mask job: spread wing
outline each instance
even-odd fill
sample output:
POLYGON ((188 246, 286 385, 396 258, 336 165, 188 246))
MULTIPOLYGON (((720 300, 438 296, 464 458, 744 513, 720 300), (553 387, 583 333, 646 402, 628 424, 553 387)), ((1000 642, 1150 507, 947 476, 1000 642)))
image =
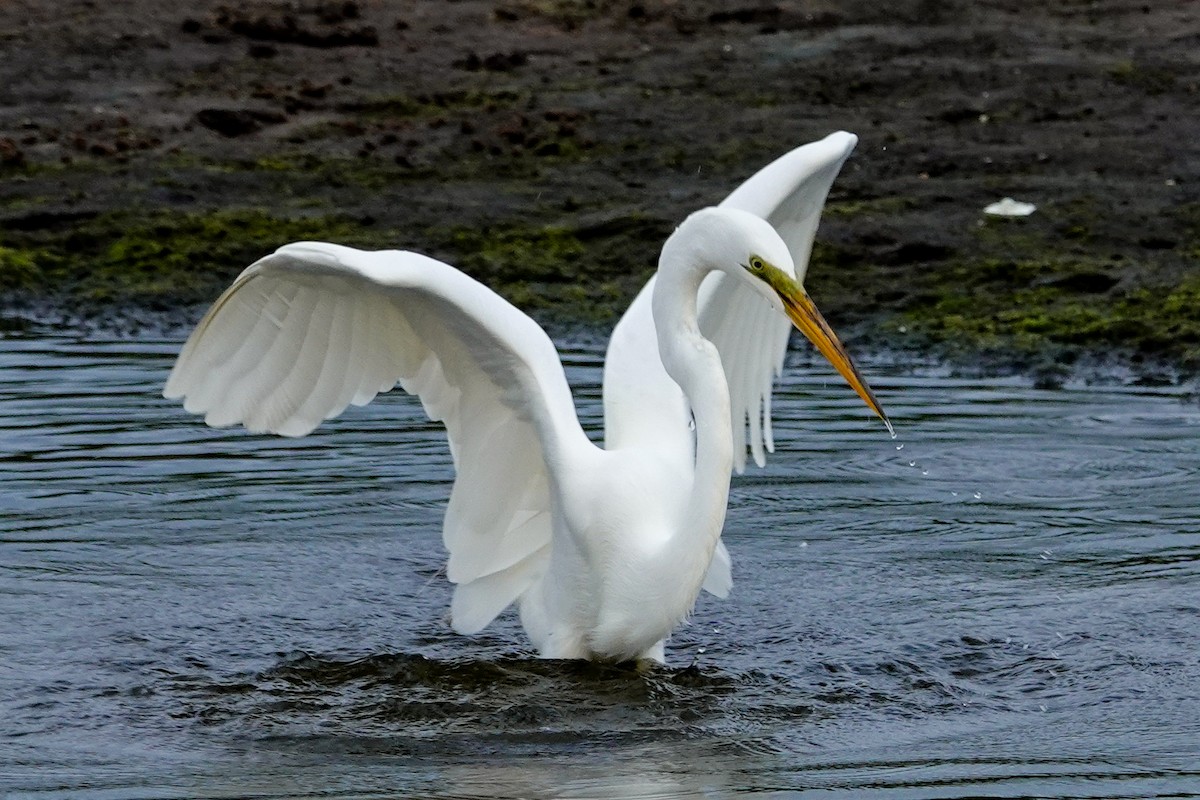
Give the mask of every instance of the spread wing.
POLYGON ((548 564, 551 526, 546 454, 553 446, 587 446, 556 349, 539 325, 490 290, 450 266, 417 254, 398 251, 365 252, 328 243, 290 243, 246 269, 206 314, 185 344, 163 392, 168 398, 184 398, 184 407, 215 427, 242 424, 251 431, 303 436, 352 405, 364 405, 396 384, 419 397, 431 419, 444 421, 457 474, 445 518, 444 541, 449 553, 448 578, 457 584, 452 609, 453 625, 461 632, 478 632, 537 579, 548 564))
MULTIPOLYGON (((770 408, 773 382, 781 371, 792 325, 746 285, 725 274, 714 274, 702 289, 700 320, 701 327, 719 349, 730 386, 737 471, 743 471, 746 442, 758 467, 765 465, 765 451, 773 451, 770 408)), ((798 281, 803 283, 819 221, 830 187, 858 140, 853 134, 838 132, 785 154, 756 173, 725 199, 720 205, 752 212, 772 224, 791 251, 798 281)))
MULTIPOLYGON (((744 471, 747 445, 757 465, 764 466, 767 451, 773 451, 771 408, 772 385, 781 370, 792 325, 746 285, 724 273, 713 273, 705 279, 699 298, 700 328, 720 352, 730 390, 736 471, 744 471)), ((674 451, 691 446, 690 411, 680 389, 667 375, 659 357, 651 305, 652 277, 615 328, 606 357, 604 384, 606 443, 611 449, 633 442, 659 441, 674 451)), ((756 173, 725 199, 721 205, 745 210, 764 218, 773 225, 790 248, 798 279, 803 281, 820 215, 831 185, 858 140, 852 133, 838 132, 787 153, 756 173)), ((723 598, 731 585, 729 557, 722 544, 717 551, 703 587, 723 598)))
MULTIPOLYGON (((729 275, 714 272, 704 281, 699 300, 701 331, 719 348, 731 393, 736 470, 743 471, 747 445, 756 463, 763 466, 766 452, 773 449, 770 408, 772 383, 781 370, 791 325, 750 288, 729 275)), ((651 305, 652 277, 615 328, 606 361, 604 391, 607 441, 611 448, 626 442, 673 438, 691 440, 687 425, 690 412, 680 390, 666 374, 658 355, 651 305)), ((787 244, 795 262, 797 278, 803 280, 818 223, 830 186, 858 140, 853 134, 838 132, 785 154, 753 175, 720 204, 748 211, 770 221, 787 244)))

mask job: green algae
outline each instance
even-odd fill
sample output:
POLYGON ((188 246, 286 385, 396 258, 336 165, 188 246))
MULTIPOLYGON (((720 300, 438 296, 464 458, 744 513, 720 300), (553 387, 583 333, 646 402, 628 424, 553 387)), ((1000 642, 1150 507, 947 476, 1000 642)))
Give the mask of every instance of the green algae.
POLYGON ((45 262, 46 257, 44 253, 35 249, 13 248, 0 245, 0 290, 29 290, 36 289, 42 283, 44 276, 39 264, 45 262))
POLYGON ((1172 91, 1176 82, 1176 72, 1164 65, 1157 65, 1126 59, 1110 65, 1106 70, 1107 77, 1114 83, 1139 90, 1150 95, 1159 95, 1172 91))
MULTIPOLYGON (((610 200, 583 206, 576 200, 538 202, 536 176, 544 170, 593 169, 585 160, 622 157, 619 143, 587 148, 561 121, 526 110, 500 113, 510 128, 479 130, 482 149, 422 150, 423 164, 400 163, 386 148, 355 155, 282 149, 229 160, 179 153, 164 158, 154 171, 132 172, 120 181, 179 195, 188 211, 141 204, 95 214, 95 195, 116 183, 97 183, 94 164, 55 167, 80 178, 78 197, 52 199, 46 184, 14 174, 2 204, 12 224, 0 231, 0 292, 5 298, 43 297, 92 317, 211 302, 247 264, 291 240, 317 239, 369 248, 409 247, 442 258, 486 283, 519 307, 556 322, 605 325, 616 319, 651 272, 674 218, 643 217, 610 200), (387 201, 355 205, 356 196, 429 191, 456 182, 461 198, 498 196, 504 202, 471 204, 454 217, 471 223, 432 227, 430 218, 407 218, 402 227, 374 223, 370 215, 390 217, 387 201), (239 189, 248 191, 244 208, 204 210, 239 189), (537 150, 546 141, 560 141, 557 154, 537 150)), ((1171 208, 1157 227, 1112 229, 1105 198, 1080 194, 1045 204, 1027 221, 941 216, 938 197, 875 195, 869 192, 831 199, 825 211, 835 240, 820 238, 815 246, 807 284, 822 309, 856 347, 865 341, 971 358, 977 352, 1007 353, 1033 364, 1086 351, 1162 359, 1192 371, 1200 368, 1200 276, 1200 203, 1171 208), (1159 243, 1149 249, 1133 245, 1144 235, 1159 243)), ((678 168, 694 172, 693 155, 678 151, 678 168)))
POLYGON ((613 322, 651 271, 653 246, 648 242, 660 234, 657 222, 634 217, 622 219, 606 228, 506 223, 475 227, 430 228, 423 237, 433 251, 491 287, 520 308, 560 322, 583 324, 613 322))
POLYGON ((1122 291, 1112 277, 1087 261, 1057 262, 1044 260, 1032 262, 969 262, 957 265, 951 282, 931 283, 899 314, 904 326, 915 336, 962 354, 983 350, 1011 352, 1019 356, 1054 355, 1086 349, 1121 356, 1151 357, 1171 361, 1192 372, 1200 368, 1200 276, 1183 276, 1176 282, 1122 291), (975 275, 973 281, 961 280, 965 272, 975 275), (1115 287, 1097 291, 1112 279, 1115 287))
POLYGON ((382 238, 381 233, 341 217, 281 217, 259 209, 230 209, 208 212, 185 212, 165 210, 107 212, 60 228, 0 232, 0 287, 9 290, 47 290, 72 304, 87 307, 116 304, 160 308, 211 300, 244 267, 290 240, 329 239, 368 246, 382 238))
POLYGON ((462 268, 484 277, 500 281, 525 279, 547 282, 572 282, 580 277, 577 266, 585 251, 583 243, 568 229, 555 226, 529 228, 514 226, 499 226, 491 228, 454 228, 449 231, 448 245, 458 254, 462 268))
MULTIPOLYGON (((11 296, 30 295, 48 296, 79 313, 94 314, 100 309, 118 307, 163 310, 211 301, 249 264, 288 242, 302 240, 330 241, 366 249, 385 249, 401 246, 399 231, 344 216, 286 216, 253 207, 200 212, 133 210, 100 214, 52 229, 0 232, 0 290, 11 296)), ((573 229, 563 226, 506 224, 475 227, 429 228, 415 247, 447 260, 493 288, 521 308, 566 321, 582 323, 612 320, 631 295, 631 281, 623 273, 622 245, 609 242, 590 248, 573 229)), ((642 280, 647 269, 631 280, 642 280)))
MULTIPOLYGON (((1200 203, 1175 207, 1147 224, 1133 222, 1114 228, 1112 210, 1103 198, 1081 195, 1049 203, 1027 220, 977 218, 956 236, 943 231, 931 242, 914 239, 898 242, 887 236, 896 229, 893 215, 929 213, 930 209, 901 197, 830 202, 825 215, 832 220, 848 217, 867 237, 843 237, 836 243, 817 240, 808 274, 808 288, 834 324, 877 346, 939 353, 960 362, 1006 363, 1018 368, 1062 367, 1083 354, 1135 362, 1171 363, 1185 374, 1200 372, 1200 203)), ((899 229, 920 231, 911 220, 899 222, 899 229)))

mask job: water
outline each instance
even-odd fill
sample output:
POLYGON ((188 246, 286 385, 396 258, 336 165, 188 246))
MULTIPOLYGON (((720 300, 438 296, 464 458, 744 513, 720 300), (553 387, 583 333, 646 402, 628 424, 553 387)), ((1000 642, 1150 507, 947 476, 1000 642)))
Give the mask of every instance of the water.
MULTIPOLYGON (((208 429, 157 395, 178 345, 20 337, 0 340, 0 793, 13 797, 827 797, 1200 797, 1200 406, 1178 389, 1070 386, 1053 392, 1031 390, 1020 380, 976 380, 872 367, 872 381, 900 434, 894 442, 827 369, 793 363, 775 402, 777 450, 768 467, 735 480, 726 538, 735 562, 735 592, 725 603, 706 597, 667 648, 671 668, 650 671, 537 661, 508 615, 477 638, 456 637, 444 621, 450 593, 440 571, 439 522, 452 475, 442 435, 407 397, 391 394, 297 442, 208 429)), ((586 427, 598 431, 600 351, 579 345, 566 353, 586 427)))

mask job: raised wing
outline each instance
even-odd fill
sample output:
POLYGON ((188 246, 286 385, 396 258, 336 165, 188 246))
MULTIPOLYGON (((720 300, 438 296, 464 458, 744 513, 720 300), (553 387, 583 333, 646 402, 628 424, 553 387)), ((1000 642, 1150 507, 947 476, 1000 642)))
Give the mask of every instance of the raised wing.
MULTIPOLYGON (((699 296, 700 328, 719 350, 730 390, 736 472, 744 471, 747 445, 757 465, 765 465, 766 452, 774 450, 771 423, 772 384, 782 368, 792 325, 746 285, 720 272, 707 276, 699 296)), ((605 442, 611 449, 634 443, 661 442, 666 452, 690 452, 692 436, 688 426, 691 411, 680 389, 666 373, 659 357, 651 303, 654 278, 650 279, 617 325, 611 338, 604 369, 605 442)), ((721 205, 749 211, 769 221, 785 240, 794 259, 797 279, 803 280, 818 223, 829 189, 858 140, 852 133, 839 132, 791 151, 760 170, 726 198, 721 205)), ((724 598, 732 584, 730 558, 722 542, 710 566, 703 589, 724 598)))
MULTIPOLYGON (((747 285, 724 274, 714 273, 702 288, 699 325, 719 349, 730 387, 737 472, 744 470, 745 449, 742 443, 747 442, 757 466, 765 465, 765 450, 774 452, 771 424, 771 398, 774 379, 780 375, 792 326, 747 285)), ((803 282, 820 216, 832 184, 856 144, 856 135, 839 132, 791 151, 760 170, 726 198, 720 205, 752 212, 771 223, 789 247, 798 281, 803 282)))
POLYGON ((185 398, 184 407, 214 426, 245 425, 249 430, 301 437, 352 405, 364 405, 396 384, 419 397, 431 419, 444 421, 457 474, 445 519, 444 541, 449 553, 448 578, 457 585, 452 607, 453 627, 466 634, 480 630, 536 580, 548 564, 552 526, 545 452, 564 446, 587 446, 556 349, 538 325, 489 289, 449 266, 418 254, 399 251, 365 252, 328 243, 290 244, 250 266, 215 303, 185 344, 163 392, 168 398, 185 398))
MULTIPOLYGON (((773 450, 770 407, 772 386, 782 367, 791 326, 788 320, 772 310, 750 287, 726 274, 713 272, 703 283, 699 302, 701 330, 719 349, 730 389, 736 469, 743 472, 747 445, 756 463, 764 466, 766 452, 773 450)), ((687 426, 690 413, 681 391, 667 375, 659 359, 651 307, 652 278, 635 300, 614 331, 606 360, 604 394, 608 446, 650 439, 691 441, 687 426)), ((789 152, 757 172, 724 200, 721 205, 749 211, 769 221, 789 246, 798 278, 803 280, 819 220, 830 186, 858 140, 852 133, 839 132, 789 152)))

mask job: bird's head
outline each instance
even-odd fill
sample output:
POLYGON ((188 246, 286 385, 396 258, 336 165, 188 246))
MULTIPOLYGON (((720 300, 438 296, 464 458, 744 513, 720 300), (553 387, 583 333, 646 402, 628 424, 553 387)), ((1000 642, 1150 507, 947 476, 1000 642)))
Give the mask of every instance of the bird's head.
POLYGON ((796 267, 789 248, 774 228, 762 218, 748 212, 727 208, 709 208, 692 214, 680 228, 689 227, 696 229, 697 236, 688 238, 701 243, 707 267, 722 271, 746 282, 775 309, 786 316, 830 362, 867 405, 892 429, 886 415, 841 342, 796 277, 796 267))

